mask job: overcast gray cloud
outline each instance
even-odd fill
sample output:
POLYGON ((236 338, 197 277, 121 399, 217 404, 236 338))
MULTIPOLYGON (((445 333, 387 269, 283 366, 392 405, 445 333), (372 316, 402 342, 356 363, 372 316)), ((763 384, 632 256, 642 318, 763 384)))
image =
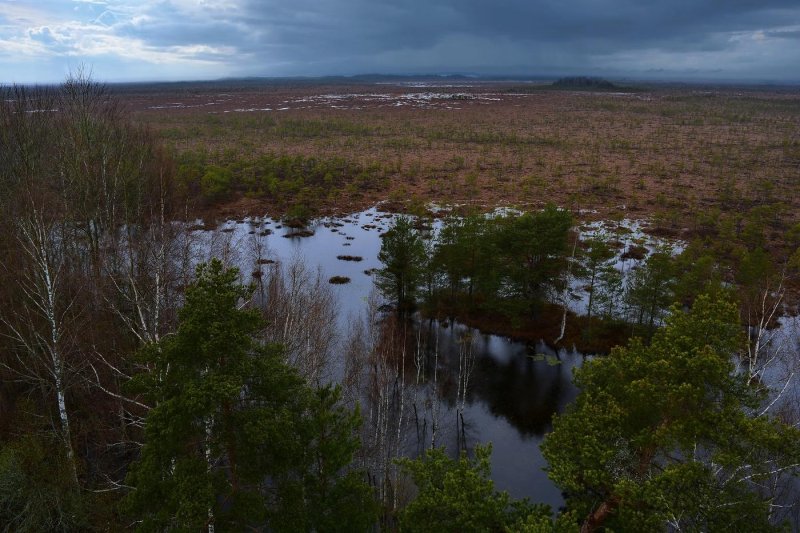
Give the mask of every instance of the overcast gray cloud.
POLYGON ((236 76, 324 75, 330 74, 471 72, 481 74, 541 75, 575 73, 638 77, 800 80, 800 0, 491 0, 64 0, 4 0, 0 5, 0 82, 56 81, 77 64, 90 65, 96 78, 109 80, 202 79, 236 76))

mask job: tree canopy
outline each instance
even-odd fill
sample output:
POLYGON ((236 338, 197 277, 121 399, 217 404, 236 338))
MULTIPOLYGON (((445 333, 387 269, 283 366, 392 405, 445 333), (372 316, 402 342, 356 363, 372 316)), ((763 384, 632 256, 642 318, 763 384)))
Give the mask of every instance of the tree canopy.
POLYGON ((490 475, 491 445, 476 447, 474 460, 464 454, 458 459, 450 459, 443 449, 431 449, 421 458, 414 460, 404 459, 399 461, 404 471, 410 474, 418 490, 417 496, 403 511, 400 516, 401 531, 420 532, 500 531, 513 526, 517 526, 530 515, 545 516, 549 518, 550 511, 548 506, 532 506, 526 501, 513 501, 505 491, 495 491, 490 475))
POLYGON ((426 261, 425 248, 420 234, 414 227, 412 220, 405 216, 400 216, 383 238, 378 258, 385 266, 378 271, 376 283, 383 293, 396 303, 398 310, 404 311, 413 307, 415 303, 415 295, 422 278, 426 261))
POLYGON ((550 477, 569 495, 568 506, 584 516, 583 529, 590 532, 601 527, 638 531, 662 529, 667 523, 678 530, 770 530, 771 500, 761 483, 780 473, 792 473, 800 458, 800 431, 758 411, 765 399, 761 393, 747 385, 745 376, 736 373, 733 358, 743 342, 736 306, 719 296, 700 295, 689 313, 674 306, 663 328, 656 333, 649 347, 636 338, 628 346, 614 349, 609 357, 593 359, 575 371, 575 382, 583 391, 565 413, 555 418, 553 432, 546 437, 543 447, 550 477))
POLYGON ((139 358, 151 371, 139 375, 132 384, 153 406, 146 419, 145 441, 140 458, 131 469, 127 482, 136 488, 127 498, 128 509, 141 520, 141 530, 198 529, 213 525, 228 529, 240 529, 265 523, 272 517, 274 529, 282 529, 288 515, 305 517, 292 526, 312 531, 344 513, 351 525, 360 526, 370 522, 371 496, 363 482, 354 474, 339 478, 359 444, 354 434, 359 418, 338 406, 338 390, 325 388, 312 393, 293 368, 284 362, 280 345, 261 345, 256 336, 263 324, 258 310, 244 307, 253 290, 238 283, 238 270, 224 268, 219 260, 198 266, 196 280, 188 289, 177 332, 143 349, 139 358))

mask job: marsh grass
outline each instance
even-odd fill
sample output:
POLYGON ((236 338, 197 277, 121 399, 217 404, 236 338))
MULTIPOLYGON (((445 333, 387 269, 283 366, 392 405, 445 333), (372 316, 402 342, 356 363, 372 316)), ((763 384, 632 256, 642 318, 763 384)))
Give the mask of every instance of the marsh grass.
MULTIPOLYGON (((796 179, 800 156, 800 95, 781 89, 647 87, 647 91, 626 94, 590 93, 549 90, 516 95, 511 84, 464 89, 474 95, 492 95, 492 101, 469 98, 452 102, 458 109, 370 106, 369 102, 348 97, 350 108, 293 108, 279 112, 210 113, 205 109, 140 109, 134 116, 151 126, 177 153, 180 163, 179 173, 187 190, 202 194, 201 179, 212 165, 231 171, 231 180, 216 180, 207 192, 225 203, 242 195, 280 214, 291 213, 307 218, 322 213, 361 208, 388 199, 402 211, 418 201, 470 205, 483 210, 503 204, 535 209, 550 201, 574 209, 592 211, 595 218, 616 216, 620 210, 637 217, 659 216, 659 224, 676 233, 690 231, 695 215, 714 208, 745 218, 751 210, 764 207, 779 211, 785 226, 800 222, 800 180, 796 179)), ((258 91, 243 87, 228 106, 277 109, 280 102, 331 92, 366 94, 378 90, 373 86, 328 88, 308 86, 258 91)), ((174 101, 174 94, 149 95, 148 104, 174 101)), ((199 92, 194 96, 199 103, 212 97, 199 92)), ((380 92, 408 91, 381 86, 380 92)))

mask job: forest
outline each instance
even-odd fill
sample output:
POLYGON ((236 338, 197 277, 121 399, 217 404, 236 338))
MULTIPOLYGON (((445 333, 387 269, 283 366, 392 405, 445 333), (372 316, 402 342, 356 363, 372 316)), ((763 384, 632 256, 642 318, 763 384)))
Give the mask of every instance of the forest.
MULTIPOLYGON (((800 226, 778 194, 764 187, 746 201, 737 200, 736 183, 726 182, 713 209, 698 210, 691 221, 662 211, 657 227, 686 224, 687 232, 629 245, 586 218, 579 205, 527 181, 498 186, 538 201, 490 206, 465 202, 439 213, 409 188, 392 188, 397 175, 413 173, 401 159, 370 160, 322 150, 245 153, 222 146, 181 145, 183 131, 166 130, 126 108, 123 96, 79 74, 56 87, 3 87, 0 110, 0 531, 521 531, 525 532, 795 530, 800 526, 800 390, 796 382, 800 338, 773 335, 796 317, 800 268, 800 226), (562 507, 512 497, 492 481, 492 443, 471 443, 464 414, 474 389, 476 357, 469 344, 475 330, 587 353, 571 378, 579 391, 573 402, 551 417, 541 448, 547 476, 563 495, 562 507), (340 329, 335 289, 303 261, 269 260, 255 237, 274 231, 254 226, 248 260, 238 261, 230 247, 203 244, 196 238, 217 214, 263 199, 286 228, 307 229, 330 206, 386 193, 388 230, 381 234, 372 294, 362 314, 340 329), (453 389, 457 444, 448 446, 438 395, 453 389), (434 331, 464 327, 454 353, 441 352, 434 331)), ((366 137, 366 125, 289 120, 265 125, 277 138, 366 137)), ((559 141, 521 142, 517 134, 440 131, 426 140, 556 150, 559 141)), ((479 176, 447 151, 447 167, 461 177, 457 188, 471 197, 500 167, 479 176)), ((575 190, 598 203, 622 184, 585 177, 575 190)), ((432 187, 444 195, 447 179, 437 169, 432 187)), ((560 365, 559 356, 527 355, 545 365, 560 365)), ((781 179, 797 180, 797 173, 780 166, 781 179)), ((796 150, 796 138, 781 150, 796 150)), ((655 203, 669 203, 660 191, 655 203)))

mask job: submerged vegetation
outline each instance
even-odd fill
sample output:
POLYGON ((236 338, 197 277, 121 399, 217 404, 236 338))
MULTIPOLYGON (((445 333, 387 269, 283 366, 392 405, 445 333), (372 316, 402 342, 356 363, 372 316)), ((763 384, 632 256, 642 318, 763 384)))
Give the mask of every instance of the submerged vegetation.
MULTIPOLYGON (((439 116, 435 125, 373 117, 375 123, 328 117, 206 119, 199 131, 161 129, 161 137, 194 136, 189 150, 168 150, 104 88, 78 75, 56 89, 10 88, 0 98, 0 442, 0 522, 6 530, 90 531, 95 530, 429 531, 768 530, 798 524, 796 494, 800 444, 794 365, 768 335, 791 299, 800 266, 800 228, 791 211, 789 163, 779 161, 772 181, 755 172, 752 185, 734 171, 748 161, 793 160, 797 146, 790 137, 778 147, 758 142, 737 154, 692 137, 705 160, 676 169, 646 149, 640 160, 630 139, 585 132, 573 139, 553 125, 543 132, 519 131, 513 119, 502 132, 475 124, 458 126, 439 116), (513 499, 491 481, 490 448, 470 442, 466 412, 479 368, 471 330, 457 324, 597 354, 575 371, 578 398, 556 417, 543 446, 549 477, 565 494, 564 509, 513 499), (288 237, 315 235, 309 221, 329 203, 384 194, 390 205, 405 210, 380 237, 380 269, 368 269, 379 292, 344 332, 338 326, 336 296, 350 278, 316 274, 303 263, 271 260, 261 238, 273 230, 251 218, 246 251, 233 249, 230 227, 208 232, 195 216, 248 201, 271 206, 284 218, 288 237), (630 199, 650 187, 651 231, 668 238, 649 241, 621 221, 587 224, 579 207, 630 199), (231 149, 228 124, 264 136, 264 150, 231 149), (471 202, 435 219, 423 200, 443 196, 471 202), (601 153, 621 156, 628 177, 648 167, 646 183, 623 181, 601 153), (487 195, 494 201, 508 193, 520 208, 491 211, 476 205, 487 195), (438 396, 447 391, 457 440, 453 451, 438 396), (442 150, 447 160, 405 159, 406 150, 442 150), (434 328, 449 328, 453 351, 442 351, 434 328), (692 192, 686 183, 708 173, 715 185, 692 192), (579 140, 589 135, 589 152, 576 152, 579 140), (199 146, 218 133, 220 147, 199 146), (276 137, 287 147, 269 146, 276 137)), ((665 153, 686 148, 670 136, 684 119, 757 125, 778 112, 797 113, 793 102, 731 99, 730 106, 670 95, 660 103, 655 138, 665 153)), ((624 115, 634 130, 652 110, 632 102, 624 115)), ((594 114, 615 114, 616 101, 581 101, 594 114)), ((530 357, 558 369, 559 355, 530 357)), ((339 254, 336 260, 356 263, 372 257, 339 254)), ((446 102, 471 102, 469 94, 446 102)))

